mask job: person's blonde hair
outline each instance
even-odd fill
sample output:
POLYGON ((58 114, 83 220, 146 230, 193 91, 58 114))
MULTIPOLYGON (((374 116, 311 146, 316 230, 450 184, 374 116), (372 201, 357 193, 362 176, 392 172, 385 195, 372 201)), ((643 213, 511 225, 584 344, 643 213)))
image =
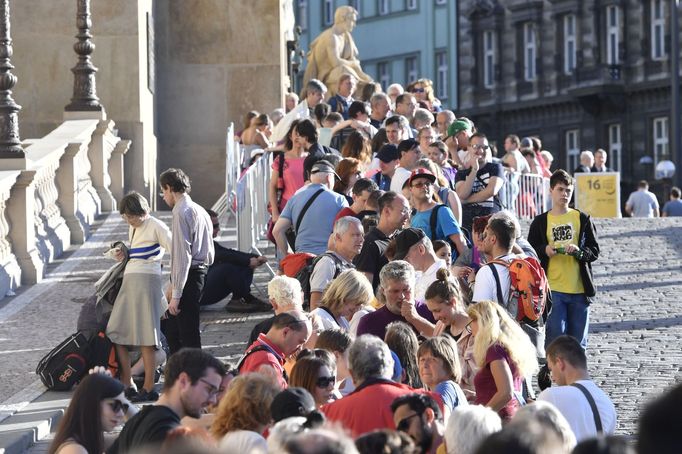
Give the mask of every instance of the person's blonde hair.
POLYGON ((531 342, 528 336, 511 316, 498 304, 492 301, 484 300, 469 306, 467 312, 470 318, 478 321, 478 332, 475 336, 473 350, 474 360, 479 367, 484 367, 487 350, 495 344, 501 345, 507 352, 519 371, 519 376, 526 376, 537 371, 538 367, 536 355, 536 349, 531 342))
POLYGON ((346 301, 362 301, 363 306, 369 304, 373 296, 373 289, 365 275, 356 270, 346 270, 333 280, 329 286, 325 291, 319 305, 328 309, 333 312, 337 312, 346 301))
POLYGON ((255 431, 270 423, 271 419, 270 407, 275 395, 282 391, 272 378, 259 373, 248 373, 236 377, 229 383, 227 391, 219 403, 215 418, 210 430, 212 435, 217 439, 222 438, 228 432, 239 430, 246 430, 255 431))

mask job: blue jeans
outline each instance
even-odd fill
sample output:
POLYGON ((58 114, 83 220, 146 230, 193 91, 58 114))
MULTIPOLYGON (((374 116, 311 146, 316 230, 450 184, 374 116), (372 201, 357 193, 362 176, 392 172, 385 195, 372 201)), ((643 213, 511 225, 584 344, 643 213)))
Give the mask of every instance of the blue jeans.
POLYGON ((589 321, 589 305, 584 294, 569 294, 556 291, 552 291, 552 307, 546 322, 546 336, 545 345, 548 346, 556 337, 566 334, 571 336, 578 340, 584 350, 587 344, 589 321))

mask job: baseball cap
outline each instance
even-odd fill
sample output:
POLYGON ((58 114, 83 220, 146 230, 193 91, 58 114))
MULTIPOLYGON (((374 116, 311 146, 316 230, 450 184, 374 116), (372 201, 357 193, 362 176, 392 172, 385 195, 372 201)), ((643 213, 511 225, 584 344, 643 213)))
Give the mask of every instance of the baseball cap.
POLYGON ((388 163, 399 159, 400 154, 399 154, 397 146, 392 144, 386 144, 380 148, 380 149, 377 153, 376 157, 384 163, 388 163))
POLYGON ((282 391, 275 396, 271 404, 271 415, 274 421, 277 422, 283 419, 294 416, 306 416, 311 412, 317 408, 313 397, 310 392, 303 388, 297 387, 291 387, 282 391))
POLYGON ((471 131, 471 125, 467 121, 463 120, 457 120, 451 124, 448 128, 447 137, 452 137, 463 131, 471 131))
POLYGON ((394 256, 394 260, 404 260, 410 248, 421 241, 426 236, 423 230, 416 228, 410 228, 403 229, 395 238, 395 242, 396 246, 394 256))
POLYGON ((328 173, 333 174, 338 180, 342 180, 341 179, 330 162, 326 160, 319 160, 312 166, 310 174, 323 173, 328 173))
POLYGON ((412 171, 406 183, 407 185, 411 185, 413 180, 419 178, 425 178, 429 180, 433 183, 435 183, 436 179, 435 175, 429 170, 425 168, 417 168, 412 171))

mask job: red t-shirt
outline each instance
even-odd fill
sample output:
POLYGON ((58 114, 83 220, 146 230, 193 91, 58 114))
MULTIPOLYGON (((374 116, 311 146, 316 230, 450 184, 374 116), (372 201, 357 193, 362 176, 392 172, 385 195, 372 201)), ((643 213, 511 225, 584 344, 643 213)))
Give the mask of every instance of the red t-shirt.
POLYGON ((286 389, 288 385, 284 377, 284 353, 275 345, 269 340, 265 334, 261 333, 256 341, 252 345, 247 348, 247 352, 255 347, 260 345, 266 347, 266 349, 252 353, 245 359, 239 370, 240 374, 251 372, 258 372, 262 366, 267 366, 272 367, 279 383, 282 389, 286 389))
POLYGON ((353 211, 350 207, 345 207, 337 214, 334 220, 334 224, 339 219, 346 216, 358 217, 358 214, 353 211))
MULTIPOLYGON (((485 405, 489 402, 497 391, 494 379, 490 369, 490 363, 496 360, 502 360, 507 362, 512 372, 514 391, 520 392, 522 388, 522 378, 519 374, 518 369, 511 359, 506 349, 499 344, 494 344, 488 348, 486 353, 485 364, 479 371, 474 378, 474 384, 476 395, 475 404, 485 405)), ((503 420, 509 420, 518 410, 519 404, 516 398, 513 397, 498 413, 503 420)))
POLYGON ((349 430, 354 438, 373 430, 387 428, 395 431, 395 425, 390 407, 392 402, 398 397, 413 393, 428 394, 436 400, 443 412, 443 405, 441 397, 435 393, 420 389, 414 389, 406 385, 386 380, 374 379, 371 384, 361 386, 355 391, 339 400, 324 405, 321 409, 329 421, 339 421, 345 429, 349 430))

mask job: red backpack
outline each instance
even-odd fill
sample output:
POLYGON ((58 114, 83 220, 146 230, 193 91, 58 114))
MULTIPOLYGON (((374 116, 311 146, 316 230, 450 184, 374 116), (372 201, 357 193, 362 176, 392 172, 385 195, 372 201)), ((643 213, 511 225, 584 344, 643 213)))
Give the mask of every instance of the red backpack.
POLYGON ((503 307, 519 321, 527 321, 534 322, 541 318, 546 308, 550 290, 546 274, 539 261, 532 257, 517 257, 508 262, 496 259, 490 262, 492 274, 496 281, 498 300, 503 307), (509 296, 509 301, 503 301, 503 294, 500 283, 500 279, 496 269, 492 264, 497 264, 507 267, 511 282, 509 296))

